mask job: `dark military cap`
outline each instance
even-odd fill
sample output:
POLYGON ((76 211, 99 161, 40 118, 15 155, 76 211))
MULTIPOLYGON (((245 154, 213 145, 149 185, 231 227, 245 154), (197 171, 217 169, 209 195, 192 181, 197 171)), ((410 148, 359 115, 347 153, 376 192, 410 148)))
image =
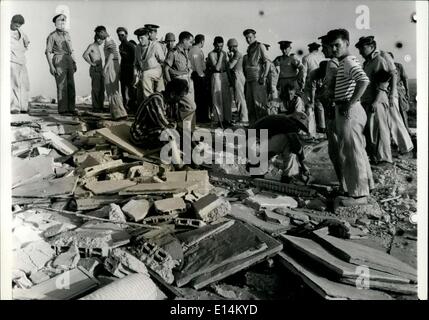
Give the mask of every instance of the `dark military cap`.
POLYGON ((160 27, 158 25, 150 24, 145 24, 144 27, 149 31, 158 31, 156 30, 160 27))
POLYGON ((322 41, 320 42, 323 44, 328 44, 329 40, 327 35, 324 35, 317 38, 322 41))
POLYGON ((143 28, 140 28, 134 31, 134 35, 136 35, 138 37, 143 35, 147 35, 148 31, 148 28, 147 30, 144 26, 143 28))
POLYGON ((314 49, 318 49, 321 45, 315 42, 311 42, 313 43, 308 44, 308 48, 311 50, 314 49))
POLYGON ((243 31, 243 35, 245 36, 251 33, 254 34, 256 34, 256 31, 252 29, 247 29, 243 31))
POLYGON ((54 24, 56 22, 57 18, 60 18, 58 17, 62 16, 66 17, 66 15, 65 15, 61 13, 62 14, 58 14, 54 16, 52 20, 54 24))
POLYGON ((290 41, 279 41, 278 43, 280 46, 280 48, 286 48, 290 47, 290 46, 292 42, 290 41))
POLYGON ((355 45, 356 48, 359 48, 365 45, 370 45, 375 43, 374 36, 369 36, 365 37, 360 37, 358 42, 355 45))

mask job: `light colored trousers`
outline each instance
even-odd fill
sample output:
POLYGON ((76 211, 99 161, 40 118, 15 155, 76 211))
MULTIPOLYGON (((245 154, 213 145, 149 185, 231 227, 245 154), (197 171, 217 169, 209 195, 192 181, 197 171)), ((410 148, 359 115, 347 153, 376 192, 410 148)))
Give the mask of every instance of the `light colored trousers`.
POLYGON ((152 94, 156 92, 161 92, 165 90, 164 80, 163 79, 162 70, 161 66, 154 68, 143 71, 141 80, 142 82, 143 93, 144 99, 146 99, 152 94))
POLYGON ((370 191, 374 186, 371 168, 365 148, 365 141, 364 130, 367 119, 366 113, 361 104, 358 102, 352 106, 349 112, 349 118, 346 118, 338 112, 338 106, 336 109, 336 129, 338 140, 339 160, 340 158, 342 174, 345 180, 346 192, 353 197, 368 196, 370 191))
POLYGON ((240 121, 243 122, 247 122, 249 121, 247 105, 245 95, 245 78, 244 74, 239 72, 240 73, 235 73, 236 77, 235 82, 235 88, 234 92, 235 96, 235 101, 237 105, 237 107, 240 111, 240 121))
POLYGON ((377 162, 384 161, 391 163, 392 162, 391 143, 391 137, 389 127, 389 101, 386 93, 380 93, 381 99, 374 107, 374 112, 371 112, 372 104, 364 104, 368 119, 366 129, 366 135, 369 153, 369 156, 377 162))
POLYGON ((219 115, 219 121, 232 121, 232 106, 231 95, 229 87, 229 82, 228 77, 226 72, 221 73, 212 73, 211 84, 212 100, 213 106, 217 111, 219 115))
POLYGON ((119 85, 119 76, 120 66, 118 60, 111 60, 106 66, 106 71, 104 76, 106 93, 108 97, 110 109, 111 114, 113 119, 123 118, 127 116, 127 113, 124 107, 119 85))
POLYGON ((411 138, 405 125, 399 109, 399 103, 398 98, 395 98, 393 103, 389 109, 389 127, 393 142, 397 145, 400 153, 406 153, 411 151, 414 148, 411 138))
POLYGON ((343 176, 339 151, 339 146, 338 137, 336 131, 336 124, 335 119, 326 119, 326 132, 328 143, 328 152, 329 156, 334 168, 340 186, 343 191, 347 189, 343 176))
POLYGON ((29 82, 27 69, 25 64, 18 64, 11 61, 11 84, 10 82, 11 90, 11 111, 16 112, 24 111, 24 112, 28 111, 29 82))

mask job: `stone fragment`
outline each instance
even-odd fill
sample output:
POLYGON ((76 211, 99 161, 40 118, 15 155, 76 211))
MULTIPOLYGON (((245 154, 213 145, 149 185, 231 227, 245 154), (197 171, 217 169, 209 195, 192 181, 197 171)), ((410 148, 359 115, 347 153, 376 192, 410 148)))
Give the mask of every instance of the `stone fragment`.
POLYGON ((75 246, 71 246, 69 250, 66 252, 62 253, 58 256, 55 259, 52 264, 53 267, 56 268, 63 270, 69 270, 74 269, 77 265, 80 259, 79 249, 75 246))
POLYGON ((145 199, 133 199, 128 202, 122 207, 122 211, 135 222, 138 222, 144 219, 148 213, 149 209, 150 209, 151 205, 149 201, 145 199))
POLYGON ((257 210, 266 209, 285 208, 294 208, 298 207, 297 201, 291 197, 287 196, 272 196, 261 193, 254 196, 245 199, 244 203, 257 210))

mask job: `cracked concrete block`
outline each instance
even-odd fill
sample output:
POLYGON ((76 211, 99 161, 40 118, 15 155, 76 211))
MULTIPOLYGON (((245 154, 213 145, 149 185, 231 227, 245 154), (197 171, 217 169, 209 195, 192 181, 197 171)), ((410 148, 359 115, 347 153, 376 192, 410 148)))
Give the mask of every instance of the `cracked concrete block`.
POLYGON ((142 221, 146 216, 148 213, 151 206, 151 204, 148 200, 144 199, 133 199, 128 202, 122 207, 122 211, 129 217, 136 222, 142 221))
POLYGON ((21 270, 28 274, 39 270, 49 261, 53 258, 55 253, 50 244, 42 240, 30 243, 25 247, 14 252, 13 269, 21 270))
POLYGON ((214 194, 208 194, 192 204, 197 217, 205 222, 210 222, 215 221, 221 217, 225 216, 231 212, 231 206, 229 202, 223 198, 218 197, 214 194))
POLYGON ((58 256, 55 259, 52 264, 53 267, 56 268, 63 270, 69 270, 74 269, 77 265, 80 259, 80 256, 78 248, 76 246, 72 246, 67 252, 62 253, 58 256))
POLYGON ((137 258, 130 253, 125 250, 120 248, 117 248, 112 250, 107 258, 104 263, 105 268, 115 276, 121 278, 129 274, 134 273, 139 273, 149 275, 145 264, 137 258))
POLYGON ((37 271, 39 272, 32 273, 30 276, 30 280, 31 280, 33 284, 37 284, 41 283, 50 279, 50 278, 49 274, 43 271, 37 271))
POLYGON ((274 197, 270 196, 261 193, 254 196, 245 199, 244 203, 248 205, 257 210, 266 209, 285 208, 298 208, 298 203, 294 198, 287 196, 278 196, 274 197))
POLYGON ((177 215, 186 211, 186 204, 182 198, 168 198, 166 199, 158 200, 154 202, 154 206, 156 211, 160 213, 173 215, 177 215))

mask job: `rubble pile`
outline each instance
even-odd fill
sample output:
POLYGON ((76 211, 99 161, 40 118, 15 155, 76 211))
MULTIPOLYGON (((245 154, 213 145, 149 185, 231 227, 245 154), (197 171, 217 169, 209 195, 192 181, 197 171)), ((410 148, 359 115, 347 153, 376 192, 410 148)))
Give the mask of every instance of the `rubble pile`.
POLYGON ((307 163, 315 174, 308 183, 281 183, 275 161, 271 163, 273 169, 263 178, 251 179, 242 164, 216 164, 178 171, 173 166, 163 164, 157 156, 157 150, 143 150, 131 144, 129 137, 130 121, 112 122, 106 114, 93 114, 87 106, 80 106, 78 117, 59 116, 49 102, 39 97, 27 114, 12 115, 12 153, 13 161, 12 203, 14 245, 13 294, 15 299, 250 299, 264 299, 290 296, 292 291, 300 291, 301 280, 308 285, 309 290, 324 298, 363 299, 379 299, 415 295, 414 269, 404 264, 401 270, 386 268, 393 263, 385 252, 379 251, 380 261, 370 261, 376 275, 372 285, 362 291, 355 288, 357 260, 350 260, 346 254, 335 254, 326 239, 341 239, 344 252, 349 249, 359 258, 369 247, 362 245, 357 249, 351 245, 358 241, 374 241, 385 236, 384 249, 394 247, 392 239, 400 235, 409 237, 410 224, 408 214, 416 211, 415 186, 415 165, 403 160, 394 167, 375 171, 377 185, 372 201, 364 208, 340 207, 335 201, 335 182, 324 142, 306 148, 307 163), (287 275, 299 280, 294 288, 289 288, 290 280, 282 287, 278 286, 286 269, 290 271, 287 275), (324 265, 327 273, 313 273, 318 264, 324 265), (334 265, 344 266, 341 276, 334 265), (261 264, 269 265, 262 272, 261 264), (338 274, 332 278, 332 269, 338 274), (324 261, 320 260, 326 250, 324 261))

